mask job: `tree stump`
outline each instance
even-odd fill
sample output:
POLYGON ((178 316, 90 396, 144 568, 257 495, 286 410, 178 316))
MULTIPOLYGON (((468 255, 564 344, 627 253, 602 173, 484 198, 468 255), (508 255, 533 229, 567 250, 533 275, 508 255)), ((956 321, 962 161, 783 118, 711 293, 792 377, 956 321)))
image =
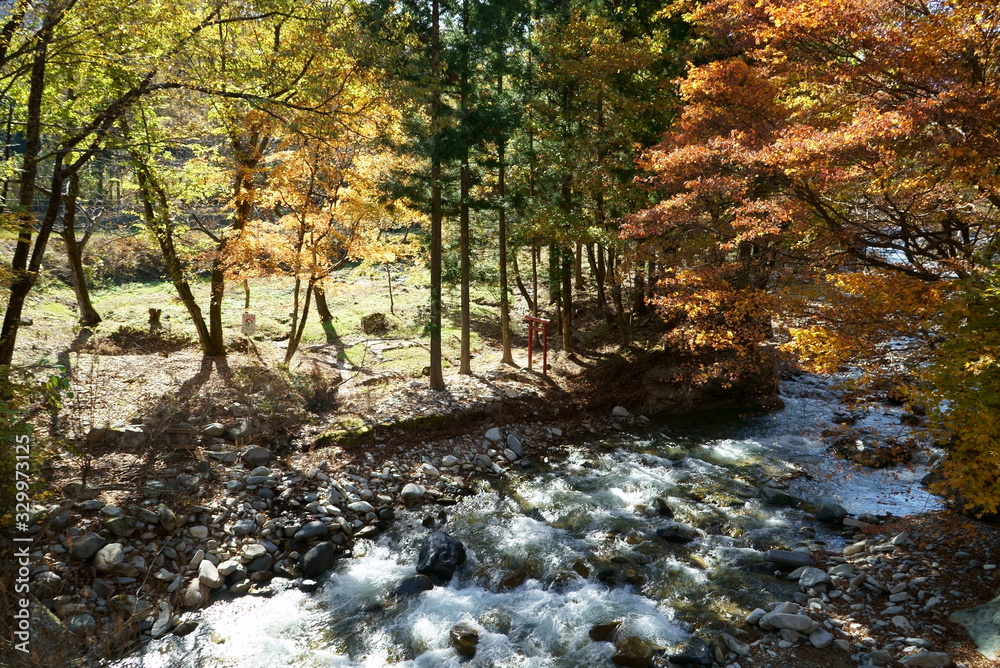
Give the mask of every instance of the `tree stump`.
POLYGON ((155 308, 149 308, 149 330, 151 334, 162 329, 162 325, 160 321, 162 310, 155 308))

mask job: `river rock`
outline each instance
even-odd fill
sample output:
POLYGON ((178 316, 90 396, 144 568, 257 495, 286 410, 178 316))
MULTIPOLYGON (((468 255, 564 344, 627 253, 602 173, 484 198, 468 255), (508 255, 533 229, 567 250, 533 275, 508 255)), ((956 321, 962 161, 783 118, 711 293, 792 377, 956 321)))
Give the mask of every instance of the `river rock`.
POLYGON ((320 543, 312 548, 302 557, 301 566, 303 574, 307 577, 316 577, 328 571, 333 565, 335 560, 336 552, 335 546, 332 542, 326 541, 320 543))
POLYGON ((499 443, 502 439, 502 435, 500 429, 496 427, 493 427, 486 432, 485 437, 488 440, 495 443, 499 443))
POLYGON ((178 520, 176 516, 170 508, 163 504, 160 504, 157 509, 157 514, 161 526, 168 531, 174 531, 178 526, 178 520))
POLYGON ((799 507, 801 500, 783 491, 768 487, 763 487, 762 494, 765 502, 771 505, 786 507, 799 507))
POLYGON ((805 633, 811 632, 816 627, 816 622, 811 618, 806 615, 780 612, 772 612, 763 616, 759 622, 759 627, 765 630, 788 629, 805 633))
POLYGON ((205 599, 204 587, 198 578, 193 578, 185 590, 183 599, 185 607, 189 609, 195 609, 199 607, 205 599))
POLYGON ((810 554, 801 552, 776 549, 768 549, 764 555, 764 559, 774 563, 782 567, 793 568, 798 568, 804 566, 812 566, 814 563, 810 554))
POLYGON ((222 437, 225 432, 225 427, 220 423, 214 422, 216 423, 210 423, 202 427, 200 433, 205 436, 212 438, 222 437))
POLYGON ((981 605, 952 613, 949 618, 953 622, 963 625, 967 630, 971 639, 976 643, 978 651, 988 658, 1000 661, 1000 595, 992 600, 981 605))
POLYGON ((841 505, 834 503, 828 503, 822 505, 816 514, 817 520, 824 522, 835 522, 840 520, 847 516, 847 511, 841 505))
POLYGON ((652 647, 644 640, 635 636, 629 636, 619 641, 611 658, 612 662, 619 666, 646 668, 650 665, 653 655, 652 647))
POLYGON ((950 656, 946 653, 940 652, 923 652, 900 659, 901 664, 910 668, 946 668, 952 664, 950 656))
POLYGON ((699 534, 697 530, 692 526, 675 522, 671 522, 656 530, 656 535, 665 541, 682 544, 691 542, 697 538, 699 534))
POLYGON ((233 527, 233 534, 236 536, 246 536, 252 534, 257 528, 256 523, 253 519, 245 518, 237 521, 233 527))
POLYGON ((409 483, 405 485, 400 493, 400 498, 405 502, 413 502, 421 499, 426 494, 426 489, 421 485, 414 483, 409 483))
POLYGON ((520 459, 523 455, 523 446, 518 437, 513 434, 509 434, 506 440, 507 448, 515 454, 520 459))
POLYGON ((613 642, 617 636, 619 630, 622 624, 619 620, 610 622, 597 624, 592 627, 589 633, 590 639, 595 642, 613 642))
POLYGON ((819 627, 810 634, 808 638, 810 643, 817 649, 823 649, 831 645, 834 639, 833 635, 825 629, 821 627, 819 627))
POLYGON ((324 536, 328 533, 329 529, 327 525, 321 521, 317 520, 305 523, 294 535, 294 540, 299 541, 305 541, 320 536, 324 536))
POLYGON ((426 575, 416 574, 403 579, 396 588, 395 593, 397 597, 402 597, 420 593, 432 589, 434 585, 433 581, 426 575))
POLYGON ((656 497, 653 501, 653 506, 658 514, 663 517, 666 517, 670 519, 674 519, 674 511, 665 497, 656 497))
POLYGON ((480 453, 476 455, 475 460, 475 464, 486 470, 492 470, 494 464, 492 460, 488 455, 480 453))
POLYGON ((240 458, 246 465, 254 468, 266 465, 273 459, 274 453, 270 450, 260 446, 254 445, 249 447, 241 454, 240 458))
POLYGON ((749 656, 751 649, 747 643, 744 643, 728 633, 722 633, 721 638, 725 645, 733 652, 742 656, 749 656))
POLYGON ((190 527, 188 531, 191 537, 197 540, 202 540, 208 537, 209 530, 206 526, 200 525, 196 525, 190 527))
POLYGON ((450 581, 456 569, 465 562, 466 558, 465 548, 463 543, 438 530, 430 534, 422 543, 419 550, 416 569, 417 573, 423 574, 442 581, 450 581))
POLYGON ((198 567, 198 580, 203 584, 211 589, 216 589, 221 587, 224 582, 224 576, 220 574, 216 566, 209 559, 203 559, 198 567))
POLYGON ((186 636, 194 631, 198 628, 199 624, 198 620, 186 619, 177 624, 177 625, 173 630, 173 635, 180 637, 186 636))
POLYGON ((813 567, 805 567, 800 575, 798 580, 800 587, 804 590, 815 587, 819 585, 824 585, 831 582, 830 575, 823 570, 813 567))
POLYGON ((78 635, 84 635, 89 636, 96 632, 97 626, 96 620, 92 615, 84 613, 85 614, 76 614, 71 616, 66 619, 65 624, 66 628, 70 631, 78 635))
POLYGON ((51 598, 57 594, 61 586, 63 581, 61 577, 52 571, 45 571, 34 576, 31 583, 31 589, 35 596, 40 599, 51 598))
POLYGON ((450 631, 450 639, 452 645, 460 656, 469 657, 473 657, 476 653, 479 640, 479 633, 467 624, 461 623, 452 627, 450 631))
POLYGON ((122 563, 124 556, 122 543, 112 543, 101 548, 96 554, 94 558, 94 567, 101 572, 109 572, 113 570, 122 563))
POLYGON ((375 511, 374 507, 369 503, 365 501, 359 501, 348 504, 348 508, 354 512, 359 514, 363 514, 372 513, 375 511))
POLYGON ((442 458, 441 463, 443 467, 450 467, 454 466, 458 464, 460 460, 456 457, 452 455, 448 455, 442 458))
POLYGON ((95 533, 87 533, 73 541, 70 551, 73 558, 81 560, 87 560, 94 556, 100 549, 106 545, 106 541, 102 537, 95 533))
POLYGON ((105 522, 105 526, 117 537, 125 538, 129 536, 135 531, 137 523, 134 518, 127 516, 120 516, 112 518, 105 522))
POLYGON ((693 638, 683 645, 682 651, 678 654, 669 655, 670 662, 681 665, 712 666, 715 660, 714 653, 710 645, 706 642, 697 638, 693 638))

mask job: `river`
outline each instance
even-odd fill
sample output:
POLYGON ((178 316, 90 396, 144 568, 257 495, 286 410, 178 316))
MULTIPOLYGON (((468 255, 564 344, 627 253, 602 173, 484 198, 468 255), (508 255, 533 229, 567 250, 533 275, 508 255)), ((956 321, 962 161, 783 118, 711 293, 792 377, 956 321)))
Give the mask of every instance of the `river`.
MULTIPOLYGON (((593 625, 618 620, 626 633, 668 648, 683 642, 700 626, 719 619, 734 620, 764 602, 782 598, 781 582, 760 572, 761 551, 774 547, 842 547, 844 538, 794 508, 768 506, 759 499, 763 486, 777 486, 810 504, 838 502, 853 514, 904 515, 938 508, 941 501, 919 488, 926 467, 863 470, 827 454, 818 434, 833 423, 839 403, 827 380, 807 376, 784 385, 783 411, 751 416, 711 414, 654 423, 640 431, 575 443, 565 458, 537 464, 518 476, 488 486, 449 509, 446 530, 465 543, 469 557, 448 586, 397 599, 395 585, 415 571, 416 551, 428 532, 420 523, 431 510, 405 511, 375 541, 358 541, 354 558, 341 560, 316 592, 307 595, 289 584, 269 598, 247 597, 215 603, 201 612, 197 632, 152 642, 114 665, 119 668, 216 667, 251 668, 397 665, 434 668, 460 665, 449 639, 449 629, 462 621, 479 632, 476 657, 463 665, 474 667, 572 667, 607 664, 614 647, 589 639, 593 625), (665 500, 676 520, 697 527, 700 537, 686 545, 663 541, 654 532, 670 521, 655 510, 657 496, 665 500)), ((877 409, 863 416, 859 424, 888 434, 902 431, 897 411, 877 409)))

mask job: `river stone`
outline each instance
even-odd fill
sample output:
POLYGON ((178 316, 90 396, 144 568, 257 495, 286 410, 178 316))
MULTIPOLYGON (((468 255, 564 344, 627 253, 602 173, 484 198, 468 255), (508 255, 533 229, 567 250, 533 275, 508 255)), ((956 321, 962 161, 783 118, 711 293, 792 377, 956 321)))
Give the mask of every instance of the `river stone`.
POLYGON ((826 584, 831 582, 830 575, 824 571, 820 569, 812 567, 805 567, 799 577, 798 583, 803 589, 807 589, 821 585, 826 584))
POLYGON ((951 658, 947 653, 941 652, 923 652, 900 659, 900 663, 909 668, 946 668, 952 665, 951 658))
POLYGON ((187 619, 180 622, 173 630, 173 635, 180 637, 186 636, 194 631, 198 628, 199 624, 198 620, 187 619))
POLYGON ((206 586, 212 589, 220 588, 224 582, 224 576, 220 574, 216 566, 209 559, 203 559, 198 567, 198 580, 206 586))
POLYGON ((804 566, 812 566, 814 562, 809 554, 801 552, 776 549, 768 549, 764 555, 764 559, 783 567, 796 568, 804 566))
POLYGON ((622 622, 618 620, 610 622, 597 624, 592 627, 589 633, 590 639, 595 642, 613 642, 617 635, 622 622))
POLYGON ((421 485, 414 483, 408 483, 403 488, 400 494, 401 499, 406 502, 411 502, 416 501, 422 498, 426 492, 426 489, 421 485))
POLYGON ((97 570, 101 572, 109 572, 113 570, 122 563, 124 556, 122 543, 112 543, 101 548, 96 554, 94 558, 94 565, 97 570))
POLYGON ((611 659, 614 664, 621 666, 643 668, 648 668, 653 656, 652 646, 644 640, 635 636, 629 636, 618 642, 611 659))
POLYGON ((823 649, 831 645, 834 639, 832 634, 825 629, 821 627, 811 633, 808 638, 810 643, 817 649, 823 649))
POLYGON ((130 514, 136 519, 148 525, 154 525, 159 523, 159 518, 156 513, 146 508, 139 506, 133 505, 128 508, 130 514))
POLYGON ((747 624, 754 625, 758 624, 763 617, 767 615, 767 611, 760 608, 757 608, 748 614, 745 620, 747 624))
POLYGON ((631 413, 627 409, 622 406, 615 406, 611 413, 613 417, 630 417, 631 413))
POLYGON ((456 465, 459 463, 459 459, 452 455, 448 455, 442 458, 441 463, 443 467, 451 467, 456 465))
POLYGON ((797 507, 801 502, 801 500, 783 491, 768 487, 766 487, 761 491, 765 501, 769 504, 777 506, 790 507, 797 507))
POLYGON ((715 662, 714 652, 708 643, 698 638, 693 638, 683 645, 681 653, 668 656, 669 660, 673 663, 681 665, 710 666, 715 662))
POLYGON ((834 503, 829 503, 821 506, 816 515, 817 520, 824 522, 835 522, 840 520, 847 515, 847 511, 841 505, 834 503))
POLYGON ((727 633, 722 633, 721 638, 724 643, 729 649, 731 651, 742 656, 749 656, 751 649, 747 643, 742 642, 733 636, 727 633))
POLYGON ((78 635, 90 635, 96 632, 97 626, 95 618, 89 614, 78 614, 68 617, 65 622, 65 626, 72 632, 78 635))
POLYGON ((184 605, 189 609, 195 609, 201 605, 205 598, 204 587, 198 578, 193 578, 185 590, 184 597, 184 605))
POLYGON ((432 589, 434 585, 432 581, 428 576, 420 574, 416 574, 403 579, 397 587, 395 591, 396 596, 401 597, 419 593, 432 589))
POLYGON ((170 631, 173 618, 171 611, 169 607, 161 611, 153 623, 150 633, 153 639, 160 639, 167 635, 170 631))
POLYGON ((234 525, 233 530, 234 535, 239 536, 246 536, 254 532, 257 528, 256 523, 253 519, 246 518, 238 520, 234 525))
POLYGON ((216 423, 210 423, 204 426, 200 431, 201 434, 208 437, 213 438, 221 437, 225 432, 225 427, 220 423, 214 422, 216 423))
POLYGON ((463 623, 459 623, 452 627, 450 631, 450 639, 452 645, 460 656, 469 657, 473 657, 476 653, 479 640, 479 633, 468 625, 463 623))
POLYGON ((124 538, 129 536, 135 531, 137 522, 134 518, 127 516, 120 516, 112 518, 105 522, 105 525, 115 536, 124 538))
POLYGON ((348 508, 354 512, 360 514, 373 513, 375 509, 371 504, 366 501, 359 501, 348 504, 348 508))
POLYGON ((106 543, 102 537, 95 533, 88 533, 74 540, 70 551, 73 558, 81 560, 87 560, 94 556, 106 543))
POLYGON ((330 541, 326 541, 320 543, 312 548, 302 557, 301 566, 303 574, 307 577, 316 577, 326 572, 333 566, 336 554, 335 546, 330 541))
POLYGON ((1000 595, 992 600, 975 607, 954 612, 949 616, 950 621, 960 624, 966 628, 971 639, 976 643, 978 651, 988 658, 1000 661, 1000 595))
POLYGON ((260 446, 254 445, 247 448, 240 456, 241 460, 248 466, 256 468, 267 464, 274 458, 274 453, 270 450, 260 446))
POLYGON ((689 525, 673 522, 671 522, 656 530, 656 535, 665 541, 682 544, 691 542, 698 537, 698 530, 689 525))
POLYGON ((502 435, 500 429, 496 427, 494 427, 486 431, 485 438, 495 443, 499 443, 502 439, 502 435))
POLYGON ((655 509, 660 516, 672 519, 674 518, 674 511, 665 497, 656 497, 653 501, 653 505, 655 509))
POLYGON ((178 526, 178 520, 176 516, 170 508, 163 504, 160 504, 157 509, 157 514, 161 526, 168 531, 174 531, 178 526))
POLYGON ((487 470, 492 470, 494 464, 492 460, 488 455, 484 454, 477 454, 475 458, 475 464, 487 470))
POLYGON ((814 628, 816 624, 814 620, 806 615, 789 613, 771 612, 760 619, 759 625, 763 630, 782 629, 788 629, 805 633, 811 632, 814 628))
POLYGON ((207 538, 209 531, 207 527, 202 525, 197 525, 190 527, 188 531, 191 537, 197 540, 201 540, 207 538))
POLYGON ((40 599, 51 598, 57 594, 63 581, 61 577, 55 573, 50 571, 45 571, 34 576, 31 583, 31 589, 33 594, 40 599))
POLYGON ((246 436, 250 430, 249 420, 245 418, 242 418, 238 420, 236 425, 230 428, 224 433, 224 437, 228 440, 232 441, 236 441, 246 436))
POLYGON ((434 531, 431 535, 424 539, 419 549, 416 572, 447 582, 451 579, 456 569, 464 563, 466 559, 465 547, 462 542, 452 538, 441 531, 434 531))
POLYGON ((318 520, 309 522, 302 526, 294 535, 294 540, 299 541, 309 540, 309 539, 320 536, 325 536, 328 532, 328 526, 324 523, 318 520))
POLYGON ((520 440, 513 434, 509 434, 506 440, 507 448, 513 452, 519 458, 523 456, 523 446, 520 440))

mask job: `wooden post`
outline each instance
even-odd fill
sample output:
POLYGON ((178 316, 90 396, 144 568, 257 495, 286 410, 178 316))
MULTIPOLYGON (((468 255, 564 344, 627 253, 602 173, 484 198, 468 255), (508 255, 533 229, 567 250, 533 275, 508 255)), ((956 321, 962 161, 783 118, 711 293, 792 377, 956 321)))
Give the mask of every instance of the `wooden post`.
POLYGON ((528 345, 528 368, 532 370, 532 360, 535 330, 536 324, 541 326, 543 341, 543 375, 547 375, 548 326, 552 322, 546 319, 538 318, 531 316, 525 316, 525 319, 528 323, 529 328, 528 345))

